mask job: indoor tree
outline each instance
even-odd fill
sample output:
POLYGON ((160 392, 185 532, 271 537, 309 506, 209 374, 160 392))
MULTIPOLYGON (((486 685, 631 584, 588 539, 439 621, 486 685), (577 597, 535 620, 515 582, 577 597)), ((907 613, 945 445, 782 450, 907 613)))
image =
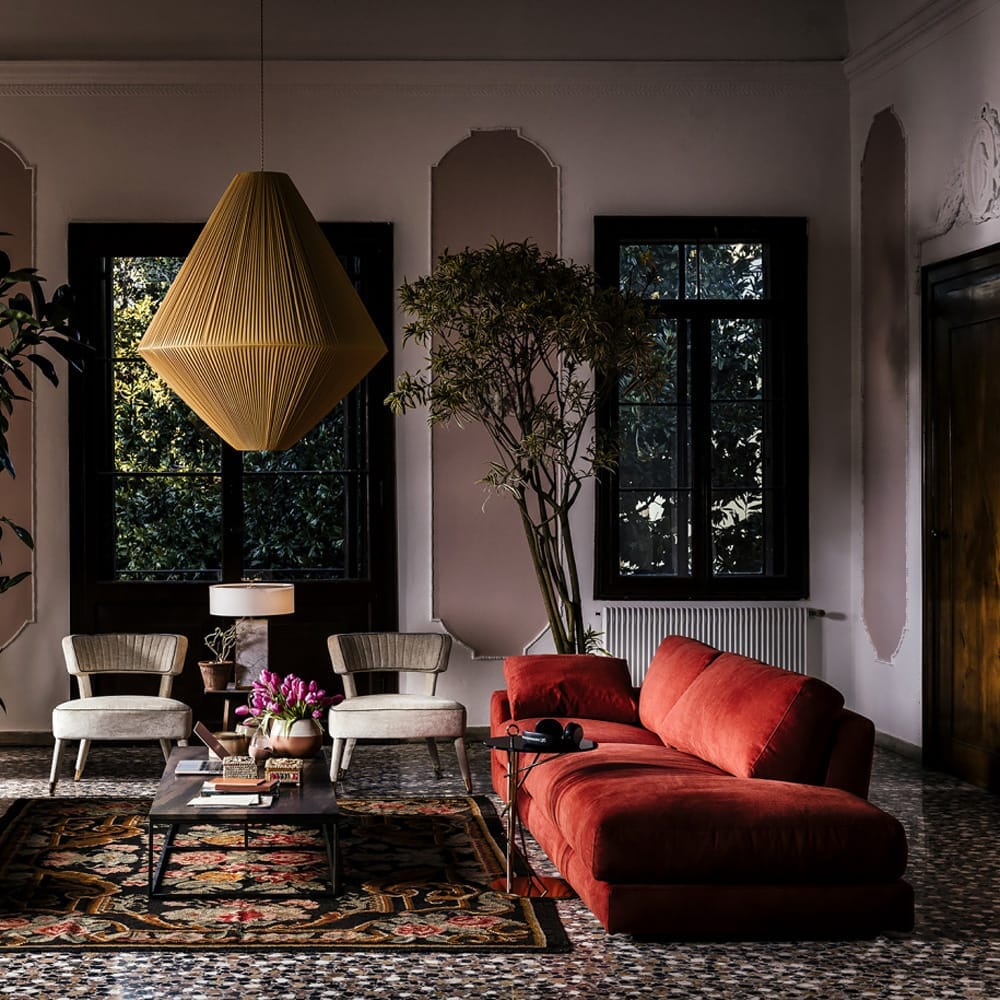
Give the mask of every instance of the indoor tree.
MULTIPOLYGON (((0 476, 16 474, 7 436, 16 403, 26 401, 33 388, 31 375, 39 374, 54 385, 58 385, 58 374, 53 361, 38 349, 46 346, 74 365, 78 364, 85 349, 79 334, 71 325, 71 305, 69 287, 64 285, 55 290, 51 300, 46 299, 42 286, 44 280, 34 268, 12 269, 8 255, 0 251, 0 476), (29 294, 17 290, 18 286, 26 286, 29 294)), ((28 529, 16 523, 7 515, 0 513, 0 543, 4 542, 8 532, 24 545, 34 548, 34 541, 28 529)), ((23 571, 12 575, 0 574, 0 595, 22 582, 31 574, 23 571)))
POLYGON ((422 369, 401 374, 387 402, 396 414, 427 404, 429 424, 480 422, 496 450, 482 480, 492 491, 512 497, 519 511, 556 651, 586 652, 596 648, 598 635, 584 624, 580 582, 569 515, 585 480, 616 465, 618 449, 614 436, 595 433, 593 417, 615 390, 632 397, 654 396, 665 383, 666 372, 653 318, 644 300, 630 291, 600 287, 592 270, 543 252, 532 243, 495 242, 482 249, 442 254, 433 273, 401 286, 401 306, 415 318, 404 328, 403 342, 412 341, 427 351, 422 369))

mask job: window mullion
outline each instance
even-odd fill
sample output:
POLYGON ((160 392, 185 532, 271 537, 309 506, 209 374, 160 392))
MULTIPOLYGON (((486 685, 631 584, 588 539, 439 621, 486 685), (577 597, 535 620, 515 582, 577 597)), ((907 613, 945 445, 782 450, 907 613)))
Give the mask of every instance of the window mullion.
POLYGON ((712 453, 711 416, 711 320, 700 314, 688 322, 691 357, 691 437, 692 445, 691 468, 692 578, 699 582, 710 580, 712 551, 711 495, 712 453))
POLYGON ((237 582, 243 578, 243 548, 244 526, 243 493, 243 453, 223 443, 222 448, 222 579, 227 582, 237 582))

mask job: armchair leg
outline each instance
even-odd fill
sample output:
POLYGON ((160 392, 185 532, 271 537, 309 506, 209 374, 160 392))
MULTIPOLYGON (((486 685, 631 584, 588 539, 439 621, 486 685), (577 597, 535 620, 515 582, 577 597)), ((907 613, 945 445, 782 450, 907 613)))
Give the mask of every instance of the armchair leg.
POLYGON ((350 767, 353 755, 357 742, 357 738, 350 738, 345 740, 345 748, 342 761, 342 769, 345 774, 350 767))
POLYGON ((330 769, 330 782, 336 783, 340 777, 342 762, 346 741, 341 738, 334 738, 332 743, 330 769))
POLYGON ((464 738, 460 736, 456 739, 454 743, 459 766, 467 791, 471 793, 473 790, 473 785, 464 738))
POLYGON ((78 781, 81 779, 87 759, 91 742, 90 740, 81 740, 77 759, 74 780, 78 781))
POLYGON ((436 741, 432 738, 426 738, 425 740, 432 763, 436 780, 442 778, 442 771, 436 741))
POLYGON ((172 747, 170 739, 161 738, 159 741, 165 762, 169 760, 172 747))
POLYGON ((54 746, 53 755, 50 773, 49 788, 49 795, 54 795, 55 789, 58 781, 65 745, 65 741, 56 737, 54 746))

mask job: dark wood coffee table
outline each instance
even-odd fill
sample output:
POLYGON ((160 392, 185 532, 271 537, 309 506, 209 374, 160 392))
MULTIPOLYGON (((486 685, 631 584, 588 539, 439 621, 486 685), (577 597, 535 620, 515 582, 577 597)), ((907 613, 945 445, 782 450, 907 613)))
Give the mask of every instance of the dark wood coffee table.
MULTIPOLYGON (((283 825, 318 829, 322 842, 315 850, 325 851, 330 887, 326 892, 311 894, 326 897, 338 895, 340 888, 340 872, 337 822, 339 814, 334 785, 329 781, 328 764, 322 753, 305 764, 300 786, 282 785, 278 796, 269 807, 197 807, 186 804, 198 795, 207 775, 175 775, 178 761, 207 758, 206 748, 182 747, 172 751, 148 815, 148 893, 150 898, 166 896, 204 898, 204 893, 167 892, 162 886, 164 869, 169 855, 173 852, 189 849, 204 850, 203 846, 188 848, 175 844, 178 830, 198 825, 239 826, 243 828, 243 848, 264 851, 271 849, 288 850, 287 845, 274 846, 250 843, 250 828, 283 825), (154 834, 159 829, 163 830, 163 843, 154 867, 154 834)), ((288 898, 288 893, 266 893, 252 890, 253 898, 288 898)), ((248 892, 220 892, 212 893, 213 897, 244 897, 248 892)))

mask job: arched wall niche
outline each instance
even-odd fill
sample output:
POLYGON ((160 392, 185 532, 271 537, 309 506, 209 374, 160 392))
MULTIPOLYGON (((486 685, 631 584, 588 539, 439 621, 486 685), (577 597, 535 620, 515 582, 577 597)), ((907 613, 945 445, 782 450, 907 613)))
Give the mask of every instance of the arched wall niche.
MULTIPOLYGON (((433 428, 432 438, 432 614, 458 640, 480 657, 498 657, 523 652, 546 628, 545 615, 517 509, 503 497, 489 495, 480 481, 486 473, 494 451, 485 433, 479 426, 433 428)), ((444 251, 482 248, 494 239, 510 242, 531 240, 544 251, 559 253, 560 210, 558 168, 541 148, 512 128, 476 130, 449 150, 432 169, 431 254, 434 263, 444 251)))
POLYGON ((908 292, 909 259, 906 230, 906 140, 900 123, 891 107, 877 113, 870 128, 861 165, 861 345, 862 378, 863 620, 879 661, 891 662, 902 643, 907 615, 906 565, 909 335, 908 292))
MULTIPOLYGON (((14 268, 33 266, 34 258, 34 170, 17 151, 0 137, 0 234, 0 250, 7 254, 14 268)), ((34 533, 34 419, 33 400, 15 401, 7 436, 16 475, 13 479, 5 472, 0 474, 0 514, 34 533)), ((33 576, 0 596, 0 649, 11 643, 26 625, 35 620, 35 588, 33 576)), ((7 531, 2 538, 3 574, 13 576, 20 572, 34 570, 33 552, 21 544, 7 531)), ((0 336, 5 344, 9 341, 9 331, 0 331, 0 336)))

